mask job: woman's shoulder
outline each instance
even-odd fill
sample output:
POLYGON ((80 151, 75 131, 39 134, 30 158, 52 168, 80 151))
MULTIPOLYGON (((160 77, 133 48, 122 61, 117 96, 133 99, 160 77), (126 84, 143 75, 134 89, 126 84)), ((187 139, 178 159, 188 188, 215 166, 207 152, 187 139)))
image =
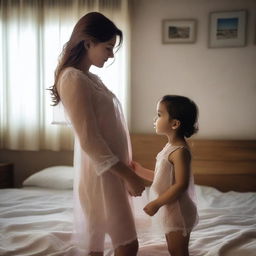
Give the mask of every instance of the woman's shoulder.
POLYGON ((83 78, 85 75, 82 71, 73 67, 68 67, 64 68, 60 73, 60 77, 58 78, 63 79, 68 79, 66 78, 72 79, 79 78, 83 78))
POLYGON ((85 90, 85 87, 91 88, 90 84, 91 82, 91 81, 86 74, 82 71, 73 67, 65 67, 61 72, 59 76, 58 83, 60 87, 66 87, 67 84, 68 88, 71 84, 72 86, 76 85, 79 87, 83 87, 85 90))
POLYGON ((82 71, 73 67, 65 67, 61 72, 59 76, 57 85, 57 89, 60 95, 91 95, 92 91, 92 87, 91 82, 82 71))

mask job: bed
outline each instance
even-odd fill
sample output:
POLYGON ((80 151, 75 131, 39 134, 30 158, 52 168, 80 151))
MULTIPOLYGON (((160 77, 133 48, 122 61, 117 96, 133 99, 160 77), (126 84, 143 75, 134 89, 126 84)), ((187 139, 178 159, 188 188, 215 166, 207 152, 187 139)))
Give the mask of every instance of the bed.
MULTIPOLYGON (((196 183, 196 188, 200 220, 191 235, 190 250, 190 256, 215 256, 219 255, 230 256, 256 256, 256 141, 198 140, 189 140, 193 154, 193 160, 192 165, 196 183)), ((58 166, 44 169, 25 180, 23 189, 0 189, 0 255, 6 256, 31 255, 75 255, 75 249, 69 243, 72 231, 72 187, 73 171, 72 167, 58 166)), ((153 168, 156 154, 165 145, 165 138, 150 134, 132 134, 133 158, 149 168, 153 168)), ((148 223, 140 221, 140 214, 135 212, 140 244, 139 256, 167 256, 168 254, 164 237, 156 234, 150 229, 148 223)), ((114 251, 106 248, 105 255, 112 256, 114 251)))

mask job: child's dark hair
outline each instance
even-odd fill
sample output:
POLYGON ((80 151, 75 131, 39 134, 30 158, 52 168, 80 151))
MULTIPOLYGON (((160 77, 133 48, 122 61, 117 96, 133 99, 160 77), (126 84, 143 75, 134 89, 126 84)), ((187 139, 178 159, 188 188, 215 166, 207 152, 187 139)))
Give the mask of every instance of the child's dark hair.
POLYGON ((170 118, 179 120, 181 124, 180 129, 181 135, 186 137, 188 138, 190 137, 198 131, 198 110, 197 106, 192 100, 188 98, 183 96, 173 95, 165 95, 160 101, 160 102, 165 104, 170 117, 170 118))

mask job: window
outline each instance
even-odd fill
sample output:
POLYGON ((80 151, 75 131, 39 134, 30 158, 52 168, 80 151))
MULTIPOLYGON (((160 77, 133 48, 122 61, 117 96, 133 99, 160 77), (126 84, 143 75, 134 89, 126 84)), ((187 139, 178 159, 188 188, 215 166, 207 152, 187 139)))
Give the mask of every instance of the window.
MULTIPOLYGON (((53 125, 53 107, 50 106, 51 102, 50 95, 46 89, 53 84, 54 74, 58 58, 64 44, 68 40, 74 25, 81 16, 90 11, 100 9, 105 1, 94 1, 95 6, 87 5, 92 1, 60 1, 56 0, 46 1, 39 0, 35 1, 25 0, 21 1, 1 1, 0 22, 0 49, 2 57, 0 63, 0 148, 23 150, 38 150, 42 149, 59 150, 71 150, 73 146, 72 134, 69 128, 62 125, 53 125)), ((116 55, 114 63, 103 70, 94 69, 110 89, 118 96, 122 103, 127 117, 127 93, 129 89, 128 74, 129 26, 127 6, 126 1, 113 1, 113 5, 105 6, 102 12, 116 23, 123 31, 126 36, 123 45, 116 55)))

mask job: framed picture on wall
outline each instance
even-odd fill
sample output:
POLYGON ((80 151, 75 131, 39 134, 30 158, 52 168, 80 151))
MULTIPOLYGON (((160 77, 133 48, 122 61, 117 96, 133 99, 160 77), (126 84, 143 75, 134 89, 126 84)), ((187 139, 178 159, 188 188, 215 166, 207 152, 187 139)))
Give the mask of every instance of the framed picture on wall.
POLYGON ((209 22, 209 48, 228 47, 242 47, 246 45, 246 36, 247 14, 247 10, 241 10, 237 11, 214 12, 210 13, 209 22))
POLYGON ((163 20, 162 23, 162 40, 163 44, 178 43, 194 43, 196 39, 196 20, 190 19, 186 19, 182 20, 163 20))
POLYGON ((255 20, 255 24, 254 35, 254 43, 256 46, 256 22, 255 20))

